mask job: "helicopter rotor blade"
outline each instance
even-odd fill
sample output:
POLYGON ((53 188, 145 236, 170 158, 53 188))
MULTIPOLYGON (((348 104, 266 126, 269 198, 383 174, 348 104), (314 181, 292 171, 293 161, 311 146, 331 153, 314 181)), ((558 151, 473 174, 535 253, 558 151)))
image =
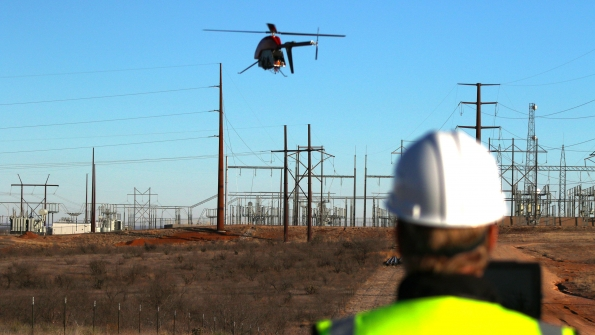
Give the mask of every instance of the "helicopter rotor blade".
POLYGON ((265 34, 269 34, 272 32, 268 31, 254 31, 236 30, 228 30, 210 29, 203 29, 203 31, 218 32, 223 32, 242 33, 252 33, 265 34))
POLYGON ((270 33, 275 34, 277 33, 277 30, 275 25, 271 23, 267 23, 267 25, 269 29, 270 33))
POLYGON ((244 72, 252 67, 258 63, 258 61, 255 62, 245 69, 238 73, 239 74, 245 73, 244 72))
POLYGON ((222 32, 241 33, 245 33, 268 34, 288 35, 299 36, 305 36, 338 37, 346 37, 346 35, 325 34, 311 33, 296 33, 290 32, 268 31, 262 31, 240 30, 233 30, 211 29, 203 29, 203 31, 216 32, 222 32))
POLYGON ((304 36, 310 36, 333 37, 346 37, 346 35, 331 34, 327 34, 309 33, 303 33, 285 32, 281 32, 279 31, 275 34, 284 35, 304 36))

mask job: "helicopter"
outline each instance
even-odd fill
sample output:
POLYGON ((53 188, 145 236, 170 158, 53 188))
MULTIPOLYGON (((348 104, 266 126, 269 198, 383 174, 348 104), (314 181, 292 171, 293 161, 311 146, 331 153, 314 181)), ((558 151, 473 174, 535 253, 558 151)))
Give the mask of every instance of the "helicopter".
POLYGON ((347 35, 324 34, 314 33, 281 32, 277 30, 275 25, 271 23, 267 23, 269 30, 265 31, 224 30, 212 29, 203 29, 204 31, 219 32, 250 33, 271 34, 261 39, 257 46, 254 56, 255 62, 239 73, 240 75, 257 64, 265 70, 270 70, 274 73, 280 72, 285 76, 281 70, 281 68, 286 66, 284 55, 282 49, 286 49, 291 73, 294 74, 292 48, 304 46, 316 46, 315 58, 317 61, 318 53, 318 37, 344 37, 347 35), (316 41, 294 42, 294 41, 282 43, 280 38, 276 35, 312 36, 316 36, 316 41))

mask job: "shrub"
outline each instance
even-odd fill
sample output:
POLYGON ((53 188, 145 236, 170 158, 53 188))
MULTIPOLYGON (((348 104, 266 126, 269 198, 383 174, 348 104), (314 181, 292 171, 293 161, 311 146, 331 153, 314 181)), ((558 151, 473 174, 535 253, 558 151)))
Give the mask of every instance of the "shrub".
POLYGON ((31 263, 27 262, 14 262, 1 274, 6 283, 6 287, 10 288, 13 283, 17 288, 21 289, 32 288, 37 288, 42 287, 46 285, 44 276, 39 275, 34 267, 31 263))
POLYGON ((311 295, 316 293, 317 292, 317 288, 313 285, 306 285, 304 288, 306 294, 311 295))
POLYGON ((79 247, 80 251, 84 254, 96 254, 97 252, 97 246, 94 244, 81 244, 79 247))
POLYGON ((107 262, 102 260, 92 260, 89 264, 90 271, 92 276, 94 280, 93 288, 98 289, 102 288, 107 279, 107 262))
POLYGON ((124 275, 123 277, 126 281, 128 284, 132 284, 148 270, 146 266, 143 266, 136 263, 134 263, 128 270, 124 275))

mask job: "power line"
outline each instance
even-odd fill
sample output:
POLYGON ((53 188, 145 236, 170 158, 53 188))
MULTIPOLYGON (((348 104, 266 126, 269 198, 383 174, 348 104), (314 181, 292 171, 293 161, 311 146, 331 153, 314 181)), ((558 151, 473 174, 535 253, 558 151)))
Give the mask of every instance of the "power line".
POLYGON ((491 114, 483 112, 481 113, 485 115, 491 116, 502 119, 522 120, 526 120, 528 118, 526 117, 508 117, 496 115, 491 114))
POLYGON ((134 145, 145 144, 160 143, 180 141, 209 138, 216 137, 214 134, 213 136, 199 137, 188 138, 176 139, 165 140, 153 141, 137 142, 114 144, 101 145, 78 147, 59 148, 49 149, 40 149, 24 151, 21 150, 17 151, 10 151, 0 152, 0 154, 4 154, 27 153, 37 152, 58 151, 69 150, 86 149, 106 147, 112 147, 134 145))
POLYGON ((540 117, 540 118, 552 120, 571 120, 584 119, 595 118, 595 115, 588 115, 590 116, 572 117, 540 117))
MULTIPOLYGON (((159 132, 124 134, 100 135, 94 136, 86 136, 66 137, 44 138, 43 139, 37 138, 15 139, 6 139, 2 142, 35 142, 43 140, 43 141, 62 140, 82 139, 103 138, 130 137, 139 136, 167 135, 172 134, 184 134, 191 133, 212 132, 216 132, 218 129, 201 129, 203 130, 187 131, 159 132)), ((255 129, 268 128, 276 128, 284 126, 282 125, 272 125, 270 126, 241 127, 237 128, 239 130, 255 129)), ((289 126, 295 126, 294 124, 289 126)))
POLYGON ((556 66, 548 70, 527 77, 512 81, 504 83, 503 85, 506 85, 517 82, 532 78, 552 71, 559 68, 564 66, 581 58, 595 51, 595 49, 593 49, 585 53, 580 56, 573 59, 562 64, 558 66, 556 66))
POLYGON ((528 114, 517 110, 512 108, 505 105, 500 102, 498 102, 498 106, 499 105, 508 109, 512 111, 516 112, 520 114, 525 115, 527 116, 528 114))
MULTIPOLYGON (((576 117, 551 117, 549 116, 554 115, 570 111, 592 103, 595 102, 595 99, 583 103, 557 112, 556 112, 543 115, 535 116, 535 118, 549 119, 564 120, 581 119, 594 118, 595 116, 595 115, 584 116, 576 117)), ((505 117, 497 115, 494 116, 496 117, 506 119, 525 119, 523 118, 505 117)), ((506 108, 516 112, 517 112, 521 113, 518 111, 503 105, 506 108)), ((488 115, 490 114, 485 114, 488 115)))
MULTIPOLYGON (((191 160, 210 159, 217 158, 219 154, 209 154, 211 155, 187 156, 154 158, 118 160, 108 161, 96 161, 95 164, 103 166, 108 165, 136 164, 147 163, 154 163, 191 160)), ((86 167, 91 164, 88 162, 67 162, 63 163, 41 163, 19 164, 12 164, 0 165, 0 170, 18 169, 53 168, 80 167, 86 167)), ((256 154, 269 153, 269 151, 261 151, 257 152, 248 152, 234 153, 228 156, 232 157, 251 156, 256 154)))
POLYGON ((420 126, 426 122, 428 118, 434 114, 434 113, 451 94, 455 89, 456 88, 458 88, 458 85, 453 85, 452 89, 447 93, 447 94, 440 102, 424 119, 420 124, 411 131, 407 137, 407 138, 411 137, 411 136, 420 126))
MULTIPOLYGON (((582 144, 590 142, 595 140, 595 138, 587 140, 584 141, 569 145, 565 145, 565 149, 566 148, 582 144)), ((559 148, 552 148, 550 149, 555 149, 560 150, 561 148, 561 147, 559 148)))
POLYGON ((85 71, 75 72, 52 73, 42 74, 21 75, 5 76, 0 76, 0 79, 19 78, 35 77, 54 76, 72 75, 85 74, 110 73, 116 72, 139 71, 147 70, 164 69, 176 68, 191 67, 220 64, 218 63, 206 63, 202 64, 191 64, 185 65, 163 66, 154 67, 136 68, 108 70, 85 71))
POLYGON ((119 97, 132 96, 144 95, 164 93, 187 91, 211 88, 215 86, 205 86, 203 87, 186 88, 178 89, 166 90, 156 91, 152 91, 133 93, 121 94, 100 96, 86 97, 76 98, 62 99, 48 100, 36 101, 24 102, 4 103, 0 103, 0 106, 25 105, 28 104, 35 104, 48 103, 61 102, 74 101, 87 100, 98 99, 119 97))
POLYGON ((160 115, 146 116, 112 119, 99 120, 87 121, 74 122, 60 123, 50 124, 34 125, 18 126, 4 127, 0 127, 0 130, 15 129, 44 127, 61 126, 69 125, 86 124, 98 123, 109 122, 123 121, 143 119, 157 118, 174 116, 189 115, 207 113, 213 112, 216 110, 211 110, 207 111, 189 112, 184 113, 164 114, 160 115))
MULTIPOLYGON (((190 156, 158 158, 141 159, 131 160, 102 161, 96 163, 96 165, 105 165, 126 164, 147 163, 176 161, 187 160, 206 159, 217 158, 219 154, 211 154, 213 155, 190 156)), ((233 156, 248 156, 255 155, 255 152, 244 152, 240 153, 234 153, 233 156)), ((264 153, 267 151, 262 151, 260 153, 264 153)))
POLYGON ((542 118, 547 118, 547 116, 549 116, 562 113, 565 112, 578 108, 591 103, 595 102, 595 99, 589 101, 573 107, 557 112, 544 115, 540 116, 542 118))
POLYGON ((526 140, 526 138, 524 138, 513 133, 509 131, 502 127, 501 128, 501 129, 508 133, 512 135, 516 138, 522 140, 526 140))
POLYGON ((565 83, 573 81, 579 80, 590 77, 595 76, 595 74, 590 74, 588 75, 579 77, 561 81, 555 82, 546 83, 542 84, 535 84, 515 85, 506 85, 509 86, 526 87, 545 86, 558 84, 565 83))
MULTIPOLYGON (((239 134, 231 123, 227 118, 225 114, 224 115, 226 121, 232 128, 236 134, 248 149, 253 152, 253 151, 247 144, 239 134)), ((259 156, 255 154, 255 156, 259 158, 263 163, 268 165, 269 164, 265 161, 259 156)))
POLYGON ((461 104, 459 103, 451 113, 450 115, 445 121, 439 129, 440 131, 452 116, 457 109, 458 109, 461 104))

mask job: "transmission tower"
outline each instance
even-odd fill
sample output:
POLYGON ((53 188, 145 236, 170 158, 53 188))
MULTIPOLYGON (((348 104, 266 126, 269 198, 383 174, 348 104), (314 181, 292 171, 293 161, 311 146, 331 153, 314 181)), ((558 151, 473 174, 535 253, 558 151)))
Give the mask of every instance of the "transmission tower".
POLYGON ((529 114, 528 127, 527 144, 525 170, 526 172, 524 185, 525 187, 525 194, 529 196, 529 199, 527 209, 528 222, 536 222, 538 214, 537 201, 538 194, 537 193, 537 138, 535 134, 535 113, 537 106, 533 103, 529 103, 529 114))
POLYGON ((566 167, 565 152, 564 145, 562 145, 560 162, 559 183, 559 194, 558 199, 559 216, 566 216, 565 203, 566 205, 566 167))

